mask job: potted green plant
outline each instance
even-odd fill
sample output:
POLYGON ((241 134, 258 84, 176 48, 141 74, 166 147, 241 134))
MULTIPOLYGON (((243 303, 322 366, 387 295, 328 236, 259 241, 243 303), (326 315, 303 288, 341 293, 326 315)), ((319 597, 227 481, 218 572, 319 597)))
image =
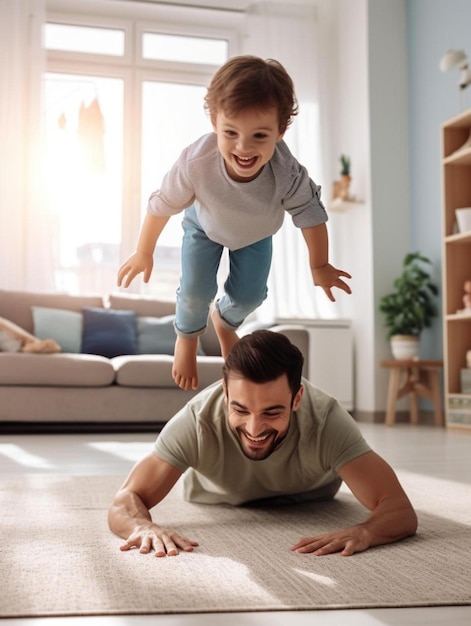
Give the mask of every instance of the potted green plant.
POLYGON ((403 271, 393 282, 395 291, 382 297, 380 301, 379 309, 385 315, 385 324, 391 344, 393 356, 398 359, 410 359, 418 356, 419 338, 423 329, 431 326, 433 318, 437 316, 438 312, 436 304, 437 288, 425 266, 432 263, 429 259, 418 252, 406 254, 403 263, 403 271))
POLYGON ((340 157, 341 168, 340 171, 340 190, 339 195, 343 200, 347 200, 349 196, 349 189, 351 181, 351 177, 350 172, 351 162, 349 157, 343 154, 340 157))
POLYGON ((340 175, 343 176, 350 177, 350 166, 351 162, 349 157, 343 154, 340 157, 341 168, 340 175))

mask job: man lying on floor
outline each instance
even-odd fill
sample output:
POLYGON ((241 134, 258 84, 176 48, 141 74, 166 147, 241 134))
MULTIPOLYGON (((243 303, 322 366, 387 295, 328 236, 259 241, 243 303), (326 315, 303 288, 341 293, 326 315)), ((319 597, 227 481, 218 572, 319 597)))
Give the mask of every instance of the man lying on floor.
POLYGON ((348 556, 375 546, 394 542, 416 533, 417 517, 410 502, 391 467, 367 445, 352 417, 332 398, 301 377, 304 356, 284 335, 272 331, 260 330, 241 338, 228 355, 223 370, 223 380, 202 391, 165 425, 157 439, 153 452, 136 464, 115 497, 109 512, 109 528, 125 540, 121 550, 137 548, 144 554, 154 551, 156 556, 175 556, 180 550, 191 551, 199 543, 172 530, 160 527, 157 521, 153 523, 150 510, 165 498, 183 473, 185 499, 193 502, 213 504, 292 504, 333 499, 343 480, 354 495, 370 512, 363 523, 332 532, 306 537, 289 547, 292 551, 320 556, 336 552, 348 556))

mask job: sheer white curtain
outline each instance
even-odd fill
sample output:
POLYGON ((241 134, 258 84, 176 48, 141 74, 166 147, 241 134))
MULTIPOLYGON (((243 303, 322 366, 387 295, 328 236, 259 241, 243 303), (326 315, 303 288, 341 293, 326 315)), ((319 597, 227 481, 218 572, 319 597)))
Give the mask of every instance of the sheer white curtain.
MULTIPOLYGON (((317 13, 314 5, 269 2, 257 2, 248 7, 243 48, 244 53, 257 55, 266 58, 274 58, 282 63, 293 79, 300 110, 284 138, 298 160, 307 167, 312 179, 318 184, 323 184, 324 175, 321 154, 320 81, 320 57, 317 13)), ((277 317, 329 317, 329 302, 323 291, 313 286, 306 246, 301 232, 292 225, 291 218, 286 218, 282 230, 274 237, 274 255, 269 284, 269 297, 260 310, 260 317, 270 319, 277 317)), ((327 200, 326 187, 322 188, 322 198, 327 200)))
POLYGON ((44 67, 44 54, 41 35, 45 12, 44 0, 0 0, 0 144, 1 148, 0 183, 0 288, 47 290, 53 286, 51 257, 52 253, 48 239, 50 225, 45 212, 45 204, 41 186, 41 86, 44 67))

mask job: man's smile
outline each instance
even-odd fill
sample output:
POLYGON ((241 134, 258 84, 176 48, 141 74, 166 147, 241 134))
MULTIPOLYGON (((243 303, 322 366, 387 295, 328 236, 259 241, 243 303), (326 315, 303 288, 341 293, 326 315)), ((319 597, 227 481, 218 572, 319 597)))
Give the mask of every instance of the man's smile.
POLYGON ((261 444, 267 441, 273 434, 274 433, 270 433, 262 436, 257 437, 253 437, 251 436, 247 433, 243 431, 242 431, 244 436, 247 438, 250 443, 257 444, 261 444))
POLYGON ((239 443, 244 454, 253 460, 263 459, 271 453, 279 443, 277 440, 278 432, 274 430, 269 432, 262 433, 260 436, 254 437, 246 432, 242 427, 235 430, 239 439, 239 443))

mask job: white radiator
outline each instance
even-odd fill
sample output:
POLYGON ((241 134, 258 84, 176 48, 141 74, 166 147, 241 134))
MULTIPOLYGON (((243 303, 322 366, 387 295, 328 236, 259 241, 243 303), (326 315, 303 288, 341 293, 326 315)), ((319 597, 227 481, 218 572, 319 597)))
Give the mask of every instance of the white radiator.
POLYGON ((354 410, 354 378, 353 365, 354 361, 353 348, 353 337, 350 320, 339 319, 325 320, 320 320, 293 318, 278 318, 275 323, 279 324, 298 325, 306 329, 309 335, 309 349, 307 373, 308 379, 317 387, 336 398, 345 409, 349 411, 354 410))

